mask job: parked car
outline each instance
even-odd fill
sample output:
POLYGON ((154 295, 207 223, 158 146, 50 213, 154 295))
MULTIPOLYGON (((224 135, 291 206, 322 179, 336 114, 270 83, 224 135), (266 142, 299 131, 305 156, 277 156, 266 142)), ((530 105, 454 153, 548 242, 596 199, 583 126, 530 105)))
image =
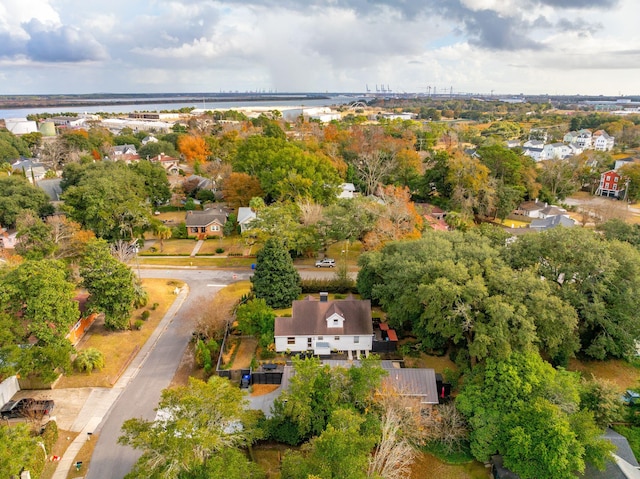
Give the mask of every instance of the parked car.
POLYGON ((332 268, 335 267, 335 260, 331 258, 325 258, 321 260, 315 262, 315 267, 319 268, 322 267, 328 267, 332 268))
POLYGON ((640 404, 640 393, 637 392, 632 390, 626 390, 622 397, 622 400, 624 404, 629 405, 633 405, 640 404))
POLYGON ((8 401, 0 410, 0 414, 3 419, 22 417, 34 417, 39 418, 46 415, 50 415, 55 405, 53 400, 38 400, 31 398, 25 398, 15 401, 8 401))

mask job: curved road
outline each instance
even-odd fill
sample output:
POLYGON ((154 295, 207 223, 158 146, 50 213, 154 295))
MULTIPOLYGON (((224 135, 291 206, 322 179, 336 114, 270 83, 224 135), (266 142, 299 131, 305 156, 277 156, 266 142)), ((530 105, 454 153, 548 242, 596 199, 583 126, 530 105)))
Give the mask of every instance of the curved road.
POLYGON ((140 269, 140 275, 144 278, 170 278, 187 282, 190 291, 186 299, 173 318, 142 362, 95 432, 99 433, 99 439, 93 454, 86 479, 122 479, 131 469, 142 453, 131 448, 118 445, 117 440, 121 433, 121 426, 126 419, 137 417, 152 421, 155 417, 155 408, 159 402, 161 391, 169 385, 192 335, 193 325, 187 314, 190 304, 199 298, 213 295, 223 287, 237 280, 247 280, 250 276, 250 271, 164 269, 140 269))
MULTIPOLYGON (((252 273, 250 270, 199 269, 193 268, 170 268, 162 269, 140 268, 139 273, 142 278, 163 278, 181 280, 189 286, 189 293, 168 324, 137 366, 133 363, 134 371, 127 370, 123 376, 130 376, 129 380, 103 420, 94 432, 100 434, 86 475, 86 479, 121 479, 132 469, 142 452, 117 444, 123 422, 130 418, 154 419, 156 408, 163 390, 170 384, 192 335, 194 325, 188 315, 189 307, 200 298, 211 296, 225 286, 236 281, 249 279, 252 273)), ((299 270, 303 278, 327 278, 335 274, 333 270, 319 270, 311 268, 299 270)), ((138 355, 145 354, 143 349, 138 355)))

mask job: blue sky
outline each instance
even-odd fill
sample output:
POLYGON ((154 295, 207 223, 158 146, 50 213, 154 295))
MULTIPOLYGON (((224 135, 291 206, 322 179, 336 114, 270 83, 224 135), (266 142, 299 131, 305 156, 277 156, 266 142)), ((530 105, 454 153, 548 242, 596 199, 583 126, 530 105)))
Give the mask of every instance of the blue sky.
POLYGON ((640 34, 636 0, 137 0, 0 0, 0 94, 129 92, 308 91, 359 92, 383 84, 398 92, 426 92, 428 87, 469 93, 582 94, 628 95, 640 94, 640 34))

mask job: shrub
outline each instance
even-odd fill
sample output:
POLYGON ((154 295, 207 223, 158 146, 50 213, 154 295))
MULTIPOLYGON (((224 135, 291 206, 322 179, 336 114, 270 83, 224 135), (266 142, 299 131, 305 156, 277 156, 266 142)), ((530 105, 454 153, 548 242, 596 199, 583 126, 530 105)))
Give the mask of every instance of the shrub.
POLYGON ((58 438, 58 427, 56 421, 50 420, 44 427, 41 434, 41 437, 46 449, 47 453, 50 454, 54 445, 58 438))
POLYGON ((142 320, 137 320, 134 322, 133 329, 136 330, 141 330, 144 324, 144 321, 142 320))
POLYGON ((144 310, 141 315, 141 319, 145 321, 149 319, 150 315, 150 311, 148 310, 144 310))
POLYGON ((188 237, 188 233, 187 229, 186 224, 185 222, 181 222, 181 223, 173 228, 172 229, 172 238, 181 239, 185 239, 188 237))
POLYGON ((265 348, 262 348, 259 353, 260 359, 271 359, 276 357, 276 352, 265 348))
POLYGON ((155 311, 158 307, 159 305, 160 304, 156 302, 152 305, 151 309, 155 311))
POLYGON ((224 248, 219 247, 218 248, 217 247, 215 251, 217 254, 221 254, 225 252, 224 248))
POLYGON ((105 366, 104 356, 102 352, 95 348, 88 348, 79 352, 74 362, 74 365, 78 371, 90 373, 95 369, 100 370, 105 366))

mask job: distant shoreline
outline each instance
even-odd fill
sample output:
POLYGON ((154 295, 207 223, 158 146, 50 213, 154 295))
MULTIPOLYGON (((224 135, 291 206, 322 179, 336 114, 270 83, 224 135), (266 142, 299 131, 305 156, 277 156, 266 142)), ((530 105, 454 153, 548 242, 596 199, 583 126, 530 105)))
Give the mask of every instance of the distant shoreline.
POLYGON ((199 96, 195 94, 181 97, 174 96, 148 95, 133 96, 129 98, 125 95, 106 95, 102 97, 97 97, 93 95, 63 96, 58 95, 44 96, 6 96, 0 97, 0 110, 35 108, 47 108, 97 106, 142 105, 162 103, 175 104, 193 101, 195 108, 198 102, 206 101, 207 103, 216 102, 243 101, 243 102, 274 101, 316 100, 329 99, 331 96, 323 95, 304 94, 294 95, 283 94, 245 95, 239 94, 213 95, 203 95, 199 96))

